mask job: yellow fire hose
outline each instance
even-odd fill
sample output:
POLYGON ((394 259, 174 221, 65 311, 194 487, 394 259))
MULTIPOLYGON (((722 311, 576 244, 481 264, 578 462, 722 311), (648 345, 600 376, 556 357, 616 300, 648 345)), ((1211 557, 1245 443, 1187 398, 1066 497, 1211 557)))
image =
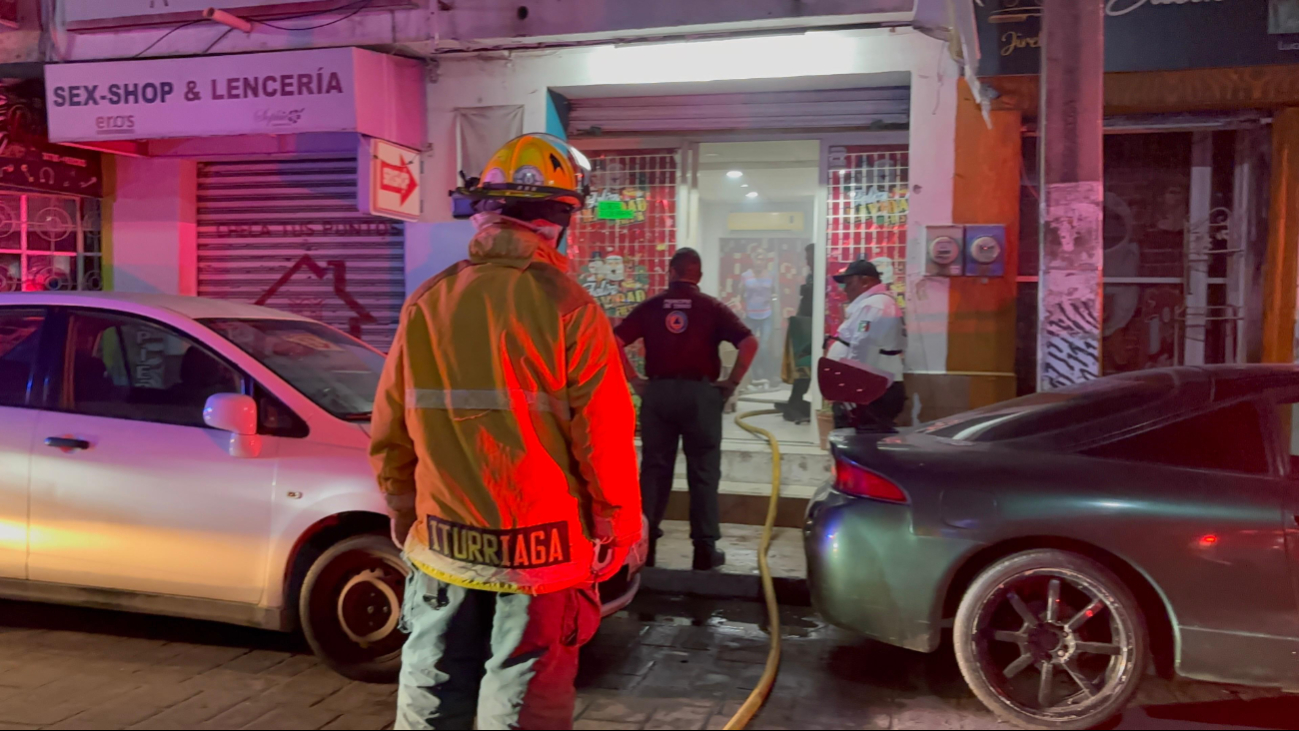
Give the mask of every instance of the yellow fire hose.
POLYGON ((772 456, 772 489, 758 555, 760 573, 768 614, 769 630, 771 641, 767 660, 763 675, 744 703, 726 725, 725 729, 744 729, 764 703, 775 682, 779 667, 781 652, 779 613, 774 586, 767 557, 777 513, 781 476, 781 454, 778 441, 769 431, 746 423, 745 419, 757 416, 782 413, 777 409, 746 412, 735 416, 735 423, 756 436, 765 437, 770 444, 772 456))

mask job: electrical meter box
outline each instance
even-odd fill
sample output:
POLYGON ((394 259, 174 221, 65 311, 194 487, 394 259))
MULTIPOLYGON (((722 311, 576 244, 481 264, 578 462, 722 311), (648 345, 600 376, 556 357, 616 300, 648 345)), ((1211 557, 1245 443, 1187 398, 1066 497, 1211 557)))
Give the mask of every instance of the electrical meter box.
POLYGON ((965 233, 964 272, 966 276, 991 277, 1001 277, 1005 271, 1006 248, 1005 227, 1001 225, 966 225, 965 233))
POLYGON ((961 276, 964 269, 965 245, 965 234, 963 225, 932 225, 926 227, 926 274, 930 276, 961 276))

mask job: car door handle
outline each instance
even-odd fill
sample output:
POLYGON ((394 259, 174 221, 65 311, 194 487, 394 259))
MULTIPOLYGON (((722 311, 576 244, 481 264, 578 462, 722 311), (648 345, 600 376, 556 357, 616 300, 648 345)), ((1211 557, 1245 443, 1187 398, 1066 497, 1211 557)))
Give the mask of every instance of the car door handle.
POLYGON ((91 445, 88 441, 81 439, 62 437, 47 437, 44 442, 46 446, 67 450, 86 450, 90 449, 91 445))

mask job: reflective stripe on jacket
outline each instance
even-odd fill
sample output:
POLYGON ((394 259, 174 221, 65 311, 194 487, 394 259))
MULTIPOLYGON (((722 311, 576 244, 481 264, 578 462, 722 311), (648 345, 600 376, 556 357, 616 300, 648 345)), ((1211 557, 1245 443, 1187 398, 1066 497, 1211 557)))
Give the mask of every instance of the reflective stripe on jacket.
POLYGON ((596 543, 630 546, 640 540, 641 511, 634 443, 634 413, 609 320, 593 298, 567 274, 567 260, 547 241, 547 231, 501 216, 476 216, 479 231, 470 244, 470 257, 425 283, 404 305, 397 335, 387 361, 374 408, 371 460, 393 513, 418 514, 405 546, 411 562, 436 578, 467 588, 542 595, 592 580, 596 543))

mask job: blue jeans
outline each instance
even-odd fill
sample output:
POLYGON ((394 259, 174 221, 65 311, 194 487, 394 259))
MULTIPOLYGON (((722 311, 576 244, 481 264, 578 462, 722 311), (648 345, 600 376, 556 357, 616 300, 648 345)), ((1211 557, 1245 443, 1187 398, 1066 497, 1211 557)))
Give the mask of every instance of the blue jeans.
POLYGON ((600 602, 594 586, 586 585, 539 596, 473 590, 442 582, 415 567, 407 581, 402 621, 410 636, 403 650, 395 729, 472 729, 476 715, 478 729, 571 729, 576 692, 574 687, 580 647, 592 638, 600 622, 600 602))
POLYGON ((746 316, 744 320, 745 324, 752 332, 759 342, 759 347, 754 359, 751 369, 750 381, 763 380, 773 381, 779 376, 771 374, 772 346, 772 340, 774 332, 774 315, 763 319, 752 319, 746 316))

